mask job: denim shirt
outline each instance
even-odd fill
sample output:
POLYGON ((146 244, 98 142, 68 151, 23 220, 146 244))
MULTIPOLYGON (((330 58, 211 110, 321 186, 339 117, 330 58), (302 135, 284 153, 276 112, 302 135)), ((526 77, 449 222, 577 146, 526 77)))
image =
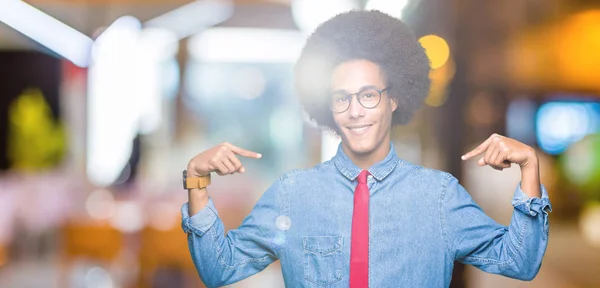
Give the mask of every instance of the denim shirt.
MULTIPOLYGON (((369 228, 369 287, 449 287, 454 261, 470 264, 484 271, 522 280, 532 280, 539 270, 548 242, 548 214, 551 210, 547 192, 542 184, 542 198, 529 198, 517 185, 512 202, 515 209, 508 227, 499 224, 487 216, 457 180, 449 173, 423 167, 398 159, 392 142, 387 157, 369 168, 370 175, 367 181, 370 193, 369 228)), ((204 209, 189 217, 187 203, 182 206, 182 228, 187 233, 190 253, 201 278, 208 287, 217 287, 237 282, 265 269, 272 262, 279 259, 286 287, 349 287, 349 279, 353 194, 360 171, 342 150, 340 144, 336 155, 330 160, 308 169, 293 170, 278 178, 266 191, 240 226, 224 235, 224 227, 211 199, 204 209)))

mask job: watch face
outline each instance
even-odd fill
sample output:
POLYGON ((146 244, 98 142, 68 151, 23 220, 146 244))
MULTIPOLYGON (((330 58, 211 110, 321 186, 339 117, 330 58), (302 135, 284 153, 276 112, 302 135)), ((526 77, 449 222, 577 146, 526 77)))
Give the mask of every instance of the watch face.
POLYGON ((183 173, 183 189, 187 189, 186 185, 187 171, 188 170, 184 170, 183 173))

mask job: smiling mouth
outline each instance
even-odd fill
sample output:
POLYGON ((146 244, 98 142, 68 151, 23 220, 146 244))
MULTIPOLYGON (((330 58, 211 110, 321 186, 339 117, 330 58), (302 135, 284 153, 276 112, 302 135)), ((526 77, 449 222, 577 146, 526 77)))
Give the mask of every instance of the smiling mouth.
POLYGON ((351 133, 357 135, 361 135, 367 132, 371 128, 373 124, 370 124, 366 125, 358 125, 350 127, 346 127, 351 133))

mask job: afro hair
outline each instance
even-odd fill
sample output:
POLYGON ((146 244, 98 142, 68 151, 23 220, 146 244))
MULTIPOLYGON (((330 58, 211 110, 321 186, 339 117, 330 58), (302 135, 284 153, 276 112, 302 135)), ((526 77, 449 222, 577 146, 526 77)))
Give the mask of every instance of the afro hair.
POLYGON ((350 11, 336 16, 320 25, 309 37, 294 68, 295 88, 301 104, 309 119, 315 121, 317 125, 339 134, 337 127, 333 119, 333 114, 327 103, 330 91, 330 79, 334 68, 342 63, 353 60, 368 60, 378 65, 383 72, 388 86, 392 87, 388 95, 395 98, 398 102, 398 108, 392 113, 392 126, 399 124, 403 125, 408 123, 416 110, 420 108, 429 91, 430 83, 429 75, 430 69, 429 60, 423 48, 412 31, 398 19, 378 11, 350 11))

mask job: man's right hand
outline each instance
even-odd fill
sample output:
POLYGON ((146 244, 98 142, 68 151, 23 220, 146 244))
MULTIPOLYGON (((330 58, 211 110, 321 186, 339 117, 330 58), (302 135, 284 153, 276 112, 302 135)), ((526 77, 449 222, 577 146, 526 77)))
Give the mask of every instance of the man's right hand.
POLYGON ((197 155, 189 161, 187 172, 189 177, 207 176, 212 172, 216 172, 219 176, 237 173, 244 173, 245 170, 237 156, 238 155, 245 157, 258 159, 262 157, 261 154, 243 149, 226 142, 224 142, 216 146, 197 155))

